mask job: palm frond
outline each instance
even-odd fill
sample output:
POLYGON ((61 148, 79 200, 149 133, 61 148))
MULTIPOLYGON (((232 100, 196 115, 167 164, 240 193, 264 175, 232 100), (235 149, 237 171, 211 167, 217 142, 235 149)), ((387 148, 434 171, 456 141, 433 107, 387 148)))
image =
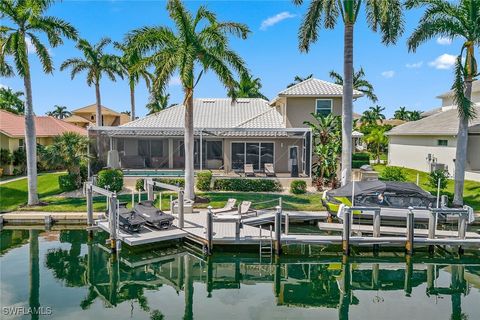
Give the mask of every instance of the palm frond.
POLYGON ((54 68, 53 67, 52 59, 48 50, 39 40, 34 34, 30 33, 28 33, 28 35, 36 51, 36 54, 40 61, 43 69, 45 73, 52 73, 54 68))
POLYGON ((308 52, 311 44, 318 40, 318 32, 322 22, 323 4, 322 0, 316 1, 311 1, 306 13, 302 20, 300 28, 298 33, 299 43, 299 48, 301 52, 308 52))
MULTIPOLYGON (((462 58, 459 54, 455 66, 455 79, 453 84, 452 89, 454 93, 454 101, 458 107, 459 117, 461 118, 472 119, 476 117, 475 110, 472 101, 467 98, 465 94, 466 87, 465 82, 465 78, 464 67, 462 64, 462 58)), ((469 85, 471 86, 471 82, 469 85)))

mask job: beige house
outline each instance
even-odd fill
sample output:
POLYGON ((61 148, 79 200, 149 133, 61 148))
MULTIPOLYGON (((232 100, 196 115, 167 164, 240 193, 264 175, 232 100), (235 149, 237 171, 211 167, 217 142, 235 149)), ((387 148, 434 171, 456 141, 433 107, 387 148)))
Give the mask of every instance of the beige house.
MULTIPOLYGON (((255 172, 262 175, 266 164, 272 164, 276 173, 290 175, 298 169, 299 176, 311 177, 311 130, 303 121, 313 120, 312 113, 341 114, 343 87, 338 85, 317 79, 309 79, 282 91, 271 102, 258 98, 240 98, 233 102, 230 98, 194 98, 194 127, 195 131, 194 156, 194 165, 196 169, 208 169, 221 171, 227 174, 244 171, 245 164, 251 164, 255 172)), ((162 111, 117 127, 89 127, 90 136, 100 135, 104 138, 105 150, 115 150, 119 153, 120 166, 124 169, 175 169, 184 170, 184 131, 184 105, 177 105, 162 111)), ((361 93, 355 90, 354 97, 360 97, 361 93)), ((107 155, 103 154, 103 159, 107 161, 107 155)))
MULTIPOLYGON (((3 149, 8 150, 11 154, 17 150, 24 148, 25 142, 25 116, 17 115, 0 109, 0 148, 3 149)), ((86 130, 50 116, 36 116, 35 121, 37 144, 46 146, 52 143, 55 136, 61 135, 66 132, 75 132, 84 135, 88 134, 86 130)), ((13 174, 14 167, 13 164, 2 165, 3 174, 8 175, 13 174)))
MULTIPOLYGON (((418 121, 406 123, 394 128, 388 133, 389 141, 389 148, 388 161, 389 165, 405 167, 427 172, 437 168, 446 168, 452 177, 454 175, 458 126, 458 111, 453 104, 452 91, 438 96, 442 101, 442 107, 429 111, 427 116, 418 121)), ((480 118, 476 117, 469 125, 467 152, 467 161, 465 178, 469 180, 480 181, 480 118)), ((475 81, 473 88, 473 100, 476 105, 476 113, 480 115, 480 81, 475 81)))
MULTIPOLYGON (((96 125, 96 106, 97 105, 94 104, 71 111, 72 115, 69 117, 64 119, 64 121, 71 123, 82 128, 86 128, 90 125, 96 125)), ((104 126, 117 126, 125 124, 130 121, 130 116, 126 114, 119 113, 109 108, 102 106, 102 121, 104 126)))

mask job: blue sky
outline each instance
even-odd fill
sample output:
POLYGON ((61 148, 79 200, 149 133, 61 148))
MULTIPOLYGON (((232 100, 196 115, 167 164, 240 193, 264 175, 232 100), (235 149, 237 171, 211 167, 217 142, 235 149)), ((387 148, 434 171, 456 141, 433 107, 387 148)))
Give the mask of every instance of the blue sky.
MULTIPOLYGON (((328 72, 334 69, 342 74, 343 54, 343 31, 341 22, 335 30, 322 30, 318 41, 307 54, 299 53, 297 31, 307 5, 296 7, 289 1, 185 1, 187 7, 192 10, 203 4, 216 13, 220 20, 231 20, 247 24, 252 32, 247 40, 232 39, 231 46, 243 57, 254 76, 261 78, 265 96, 272 98, 298 75, 303 76, 313 73, 316 78, 329 80, 328 72)), ((354 65, 365 69, 367 79, 372 82, 379 100, 378 104, 386 107, 386 116, 391 116, 397 107, 404 106, 410 109, 427 110, 440 104, 436 96, 450 88, 453 78, 453 55, 457 55, 460 49, 460 42, 443 39, 433 39, 418 49, 416 53, 408 53, 406 40, 413 30, 423 10, 407 11, 405 33, 395 46, 384 47, 380 41, 380 35, 373 32, 366 26, 364 14, 360 17, 356 26, 354 41, 354 65)), ((94 42, 105 36, 120 41, 129 30, 148 25, 171 25, 163 1, 67 1, 52 6, 47 13, 62 18, 73 24, 80 31, 80 36, 94 42)), ((69 71, 59 72, 59 65, 67 58, 80 56, 72 41, 66 41, 63 46, 51 49, 56 69, 52 75, 44 75, 35 56, 31 53, 34 111, 39 115, 51 110, 54 105, 64 105, 72 110, 95 102, 94 88, 88 87, 83 74, 70 81, 69 71)), ((129 109, 129 91, 126 81, 111 82, 105 78, 101 84, 102 104, 122 112, 129 109)), ((195 97, 225 97, 225 91, 213 74, 206 74, 197 87, 195 97)), ((143 116, 146 112, 145 105, 148 100, 148 92, 143 82, 137 86, 136 96, 138 115, 143 116)), ((182 101, 182 89, 173 78, 169 87, 172 103, 182 101)), ((16 90, 23 90, 23 80, 17 77, 0 80, 0 85, 10 87, 16 90)), ((360 113, 373 104, 363 97, 355 102, 355 111, 360 113)))

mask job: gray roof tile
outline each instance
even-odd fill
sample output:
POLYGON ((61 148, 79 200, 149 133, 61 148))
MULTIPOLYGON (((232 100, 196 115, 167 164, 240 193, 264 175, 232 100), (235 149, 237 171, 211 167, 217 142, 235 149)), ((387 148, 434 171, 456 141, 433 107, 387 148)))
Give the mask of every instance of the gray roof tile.
MULTIPOLYGON (((343 86, 332 83, 314 78, 310 78, 304 81, 285 89, 278 94, 280 96, 322 96, 341 97, 343 93, 343 86)), ((353 90, 354 97, 359 97, 363 96, 363 93, 357 90, 353 90)))

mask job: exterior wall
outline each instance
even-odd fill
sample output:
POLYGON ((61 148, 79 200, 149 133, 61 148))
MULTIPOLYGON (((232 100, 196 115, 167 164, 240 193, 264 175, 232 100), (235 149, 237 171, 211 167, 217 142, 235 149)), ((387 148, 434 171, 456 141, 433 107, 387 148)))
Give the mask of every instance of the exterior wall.
POLYGON ((307 97, 287 97, 286 100, 286 126, 293 128, 299 128, 308 127, 304 123, 304 121, 309 121, 313 120, 311 113, 315 112, 316 108, 316 99, 332 99, 332 110, 333 114, 337 115, 341 115, 342 105, 342 99, 340 98, 307 97))
POLYGON ((476 133, 478 134, 469 134, 468 140, 467 155, 467 170, 471 170, 480 171, 480 133, 476 133))
MULTIPOLYGON (((450 106, 455 105, 453 96, 448 96, 450 97, 446 97, 442 98, 442 107, 450 106)), ((472 102, 476 103, 480 103, 480 91, 475 91, 477 92, 472 92, 472 102)))
POLYGON ((453 176, 454 170, 454 163, 456 148, 456 138, 452 136, 389 136, 388 165, 397 166, 410 168, 425 172, 429 172, 430 166, 427 160, 428 154, 430 154, 437 159, 438 164, 439 163, 447 164, 449 173, 453 176), (437 146, 437 139, 448 140, 448 146, 437 146))
MULTIPOLYGON (((106 126, 117 126, 121 124, 120 122, 120 118, 119 116, 111 115, 103 115, 103 125, 106 126)), ((83 118, 93 123, 94 125, 96 122, 96 114, 94 113, 74 113, 74 114, 83 118)), ((83 124, 79 126, 82 126, 86 124, 83 124)))

